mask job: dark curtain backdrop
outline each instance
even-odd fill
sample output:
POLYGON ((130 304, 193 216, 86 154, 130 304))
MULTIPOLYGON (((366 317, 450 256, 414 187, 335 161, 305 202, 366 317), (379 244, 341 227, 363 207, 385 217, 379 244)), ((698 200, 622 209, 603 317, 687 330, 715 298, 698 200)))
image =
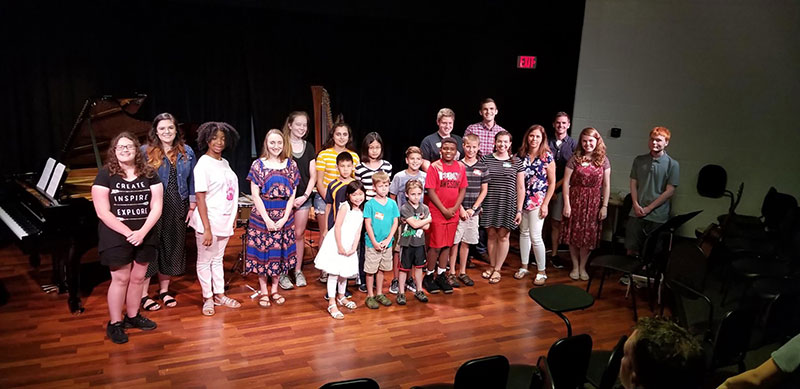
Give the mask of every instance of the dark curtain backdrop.
POLYGON ((136 117, 148 121, 161 112, 173 112, 182 122, 199 124, 209 120, 230 122, 243 136, 238 148, 227 156, 243 179, 250 164, 251 121, 255 129, 258 150, 268 128, 280 127, 289 111, 312 110, 310 85, 324 85, 330 93, 334 115, 342 113, 355 130, 357 143, 366 132, 377 131, 384 137, 387 157, 400 171, 404 149, 436 130, 435 115, 442 106, 456 111, 455 133, 462 134, 466 126, 479 120, 479 100, 493 96, 499 107, 498 122, 518 138, 534 122, 549 128, 555 111, 571 111, 575 92, 584 2, 493 2, 475 7, 406 3, 399 5, 318 2, 276 3, 249 1, 206 1, 196 2, 182 1, 30 3, 0 6, 0 31, 5 55, 0 68, 0 111, 5 121, 5 152, 0 153, 0 174, 38 170, 48 156, 57 155, 86 97, 106 95, 124 96, 139 92, 150 96, 136 117), (538 55, 538 69, 521 71, 514 66, 518 55, 538 55))

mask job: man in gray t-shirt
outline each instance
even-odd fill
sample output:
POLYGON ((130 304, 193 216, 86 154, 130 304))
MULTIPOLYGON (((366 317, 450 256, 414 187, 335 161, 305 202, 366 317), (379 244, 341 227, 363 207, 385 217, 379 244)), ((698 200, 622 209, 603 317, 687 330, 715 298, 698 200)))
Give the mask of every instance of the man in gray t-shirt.
POLYGON ((679 182, 679 163, 669 156, 665 150, 669 143, 670 137, 670 131, 664 127, 656 127, 650 132, 649 143, 650 153, 638 156, 634 160, 630 175, 630 189, 633 204, 626 230, 625 245, 629 255, 638 255, 644 242, 646 235, 668 220, 670 213, 670 200, 679 182))
POLYGON ((420 169, 426 173, 431 163, 440 159, 441 140, 448 137, 455 139, 457 151, 455 158, 456 161, 463 155, 462 138, 459 136, 451 133, 454 125, 454 112, 448 108, 441 108, 437 114, 437 121, 438 131, 425 137, 420 145, 423 161, 420 169))

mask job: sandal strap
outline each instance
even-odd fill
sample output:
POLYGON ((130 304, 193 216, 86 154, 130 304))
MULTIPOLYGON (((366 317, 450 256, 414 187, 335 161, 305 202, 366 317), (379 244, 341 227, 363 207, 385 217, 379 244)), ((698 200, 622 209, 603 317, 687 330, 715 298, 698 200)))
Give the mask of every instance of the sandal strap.
POLYGON ((335 319, 342 319, 344 318, 344 314, 340 311, 333 312, 333 309, 337 307, 334 305, 329 305, 327 309, 331 316, 335 319))
POLYGON ((213 300, 211 299, 206 299, 203 304, 202 309, 203 314, 207 314, 206 312, 213 315, 215 312, 215 307, 214 309, 215 304, 213 300))
MULTIPOLYGON (((155 306, 159 305, 156 301, 148 296, 144 296, 141 300, 141 304, 143 309, 147 311, 154 311, 159 309, 150 309, 155 306), (153 301, 149 304, 145 304, 148 300, 153 301)), ((160 310, 160 305, 159 307, 160 310)))
POLYGON ((347 299, 347 297, 343 297, 341 298, 337 298, 337 302, 342 305, 346 307, 346 308, 353 309, 356 307, 356 303, 352 301, 347 299))
POLYGON ((175 294, 169 291, 161 293, 160 293, 156 295, 156 299, 161 300, 163 301, 165 305, 168 305, 172 303, 177 302, 178 301, 174 298, 175 294), (165 297, 169 297, 170 298, 165 298, 165 297))
POLYGON ((217 305, 224 305, 224 306, 232 308, 238 307, 241 305, 237 301, 225 295, 221 296, 223 297, 215 297, 216 301, 214 303, 217 305))

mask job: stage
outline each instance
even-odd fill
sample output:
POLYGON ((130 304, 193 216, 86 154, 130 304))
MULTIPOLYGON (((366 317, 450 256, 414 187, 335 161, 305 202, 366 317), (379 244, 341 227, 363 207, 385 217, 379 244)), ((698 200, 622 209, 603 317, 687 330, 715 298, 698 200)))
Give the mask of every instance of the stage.
MULTIPOLYGON (((430 303, 420 304, 410 293, 407 306, 398 306, 390 294, 393 306, 372 310, 363 305, 366 295, 350 287, 359 306, 354 312, 343 308, 345 320, 333 320, 326 311, 325 288, 311 262, 303 266, 309 286, 281 292, 287 300, 283 306, 259 307, 246 285, 257 288, 257 277, 235 275, 228 295, 242 301, 241 309, 217 308, 216 316, 202 316, 200 288, 194 270, 194 246, 189 242, 187 274, 174 280, 169 288, 177 293, 178 307, 143 313, 159 325, 155 331, 127 330, 131 341, 120 346, 106 339, 108 270, 97 263, 96 249, 84 256, 82 265, 84 314, 72 317, 67 307, 66 295, 44 294, 38 285, 50 280, 50 260, 46 257, 38 270, 30 268, 27 257, 12 244, 0 245, 0 276, 12 299, 0 309, 0 387, 51 387, 146 386, 151 387, 235 387, 314 388, 331 381, 362 377, 374 378, 383 388, 405 388, 422 383, 452 382, 457 367, 471 358, 497 354, 505 355, 512 364, 534 364, 556 339, 566 336, 566 326, 560 318, 540 307, 527 296, 533 279, 514 280, 513 274, 519 266, 519 257, 510 254, 498 285, 490 285, 479 274, 487 265, 477 261, 478 268, 467 269, 476 286, 457 289, 450 295, 429 295, 430 303)), ((605 285, 602 298, 586 310, 567 313, 575 334, 590 333, 596 349, 611 349, 621 335, 630 333, 633 323, 630 301, 624 298, 625 288, 612 278, 605 285)), ((565 283, 585 287, 586 282, 569 280, 568 269, 552 269, 548 263, 548 284, 565 283)), ((234 264, 242 246, 240 239, 231 239, 225 258, 226 270, 234 264)), ((644 297, 639 305, 640 316, 651 315, 644 297)), ((312 254, 306 248, 306 261, 312 254)), ((596 295, 596 282, 591 291, 596 295)))

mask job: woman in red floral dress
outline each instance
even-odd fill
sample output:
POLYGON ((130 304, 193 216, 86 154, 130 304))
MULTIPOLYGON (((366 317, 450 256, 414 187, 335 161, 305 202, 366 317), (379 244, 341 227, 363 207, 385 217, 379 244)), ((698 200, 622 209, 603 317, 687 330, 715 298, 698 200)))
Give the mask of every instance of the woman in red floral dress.
POLYGON ((584 129, 581 133, 578 141, 579 145, 572 158, 566 166, 563 183, 564 204, 563 213, 565 220, 562 235, 562 242, 568 244, 573 268, 569 275, 574 280, 589 280, 586 265, 591 250, 597 247, 600 240, 602 229, 602 221, 606 218, 610 191, 610 179, 611 167, 606 155, 606 148, 602 138, 596 129, 590 127, 584 129))

